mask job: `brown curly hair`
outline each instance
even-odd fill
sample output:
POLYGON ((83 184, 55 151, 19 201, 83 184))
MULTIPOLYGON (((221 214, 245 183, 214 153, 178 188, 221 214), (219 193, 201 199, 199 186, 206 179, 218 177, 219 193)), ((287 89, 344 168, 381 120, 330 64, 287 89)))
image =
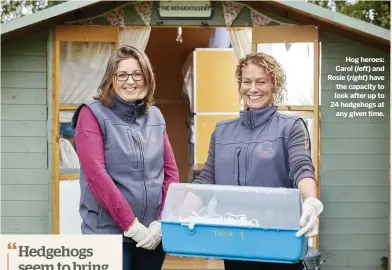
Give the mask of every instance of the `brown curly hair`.
POLYGON ((146 111, 154 102, 153 98, 155 91, 156 87, 156 83, 154 75, 150 61, 145 53, 132 46, 122 45, 112 54, 108 62, 106 70, 104 75, 98 88, 98 96, 94 97, 95 100, 98 100, 107 107, 111 107, 113 103, 113 99, 115 95, 114 85, 115 79, 115 73, 118 67, 119 62, 127 59, 132 58, 136 59, 139 63, 141 67, 143 73, 144 79, 146 86, 147 93, 143 100, 146 106, 146 111))
POLYGON ((243 58, 239 60, 239 64, 237 66, 235 75, 237 80, 239 89, 241 85, 243 69, 249 64, 254 64, 258 66, 262 67, 269 76, 271 78, 274 89, 274 104, 281 103, 283 102, 286 90, 286 76, 282 67, 276 60, 275 58, 270 55, 263 53, 259 52, 257 53, 251 53, 247 55, 243 58))

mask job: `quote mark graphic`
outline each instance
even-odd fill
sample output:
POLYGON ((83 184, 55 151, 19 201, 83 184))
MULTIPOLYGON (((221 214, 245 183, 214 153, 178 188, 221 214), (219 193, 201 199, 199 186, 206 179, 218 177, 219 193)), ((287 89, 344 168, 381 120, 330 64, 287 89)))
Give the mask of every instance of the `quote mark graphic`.
MULTIPOLYGON (((17 243, 15 242, 11 243, 13 242, 9 242, 7 246, 8 250, 15 250, 17 247, 17 243)), ((10 262, 9 253, 7 253, 7 270, 10 270, 10 262)))
POLYGON ((15 242, 13 243, 9 242, 11 243, 8 243, 8 249, 16 249, 17 248, 17 244, 15 242))

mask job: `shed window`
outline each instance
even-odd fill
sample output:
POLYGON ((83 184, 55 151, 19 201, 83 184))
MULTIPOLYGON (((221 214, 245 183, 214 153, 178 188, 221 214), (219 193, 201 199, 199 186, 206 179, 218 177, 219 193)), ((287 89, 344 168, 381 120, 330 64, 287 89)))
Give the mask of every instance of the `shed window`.
POLYGON ((114 44, 110 43, 99 43, 66 41, 60 43, 60 103, 63 104, 70 105, 79 104, 97 95, 97 91, 101 79, 104 75, 108 61, 114 49, 114 44))
POLYGON ((277 105, 314 105, 314 99, 313 95, 314 91, 314 52, 313 43, 303 43, 279 43, 257 44, 257 52, 263 52, 272 55, 281 65, 286 75, 286 92, 284 101, 277 105))
POLYGON ((59 159, 60 179, 64 180, 79 179, 80 163, 76 151, 74 140, 74 132, 71 127, 71 122, 73 114, 77 107, 85 101, 89 100, 98 95, 98 89, 101 81, 105 74, 107 65, 111 55, 119 44, 126 44, 134 46, 144 51, 149 38, 151 29, 144 27, 127 27, 119 30, 115 27, 102 27, 92 30, 91 27, 82 26, 78 27, 67 28, 67 26, 60 26, 57 31, 59 40, 59 69, 57 74, 59 81, 59 121, 58 125, 59 133, 59 159))

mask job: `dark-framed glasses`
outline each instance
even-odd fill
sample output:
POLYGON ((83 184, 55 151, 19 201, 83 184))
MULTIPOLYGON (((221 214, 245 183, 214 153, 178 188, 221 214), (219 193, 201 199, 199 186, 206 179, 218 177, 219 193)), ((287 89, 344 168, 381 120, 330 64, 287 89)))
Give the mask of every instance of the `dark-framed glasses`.
POLYGON ((139 81, 143 79, 144 78, 143 73, 137 72, 129 74, 129 73, 124 72, 120 72, 115 74, 118 80, 121 81, 127 81, 130 75, 134 81, 139 81))

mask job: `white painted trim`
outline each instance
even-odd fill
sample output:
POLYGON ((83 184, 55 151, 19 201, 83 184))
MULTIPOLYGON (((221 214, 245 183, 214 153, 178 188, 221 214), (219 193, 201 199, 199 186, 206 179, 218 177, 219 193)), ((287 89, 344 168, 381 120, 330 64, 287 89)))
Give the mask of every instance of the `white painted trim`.
POLYGON ((68 12, 74 11, 87 6, 100 2, 100 0, 94 0, 84 1, 86 0, 81 1, 75 0, 70 0, 65 2, 49 8, 40 11, 35 13, 11 20, 5 23, 1 24, 1 34, 8 33, 39 22, 50 19, 68 12))

